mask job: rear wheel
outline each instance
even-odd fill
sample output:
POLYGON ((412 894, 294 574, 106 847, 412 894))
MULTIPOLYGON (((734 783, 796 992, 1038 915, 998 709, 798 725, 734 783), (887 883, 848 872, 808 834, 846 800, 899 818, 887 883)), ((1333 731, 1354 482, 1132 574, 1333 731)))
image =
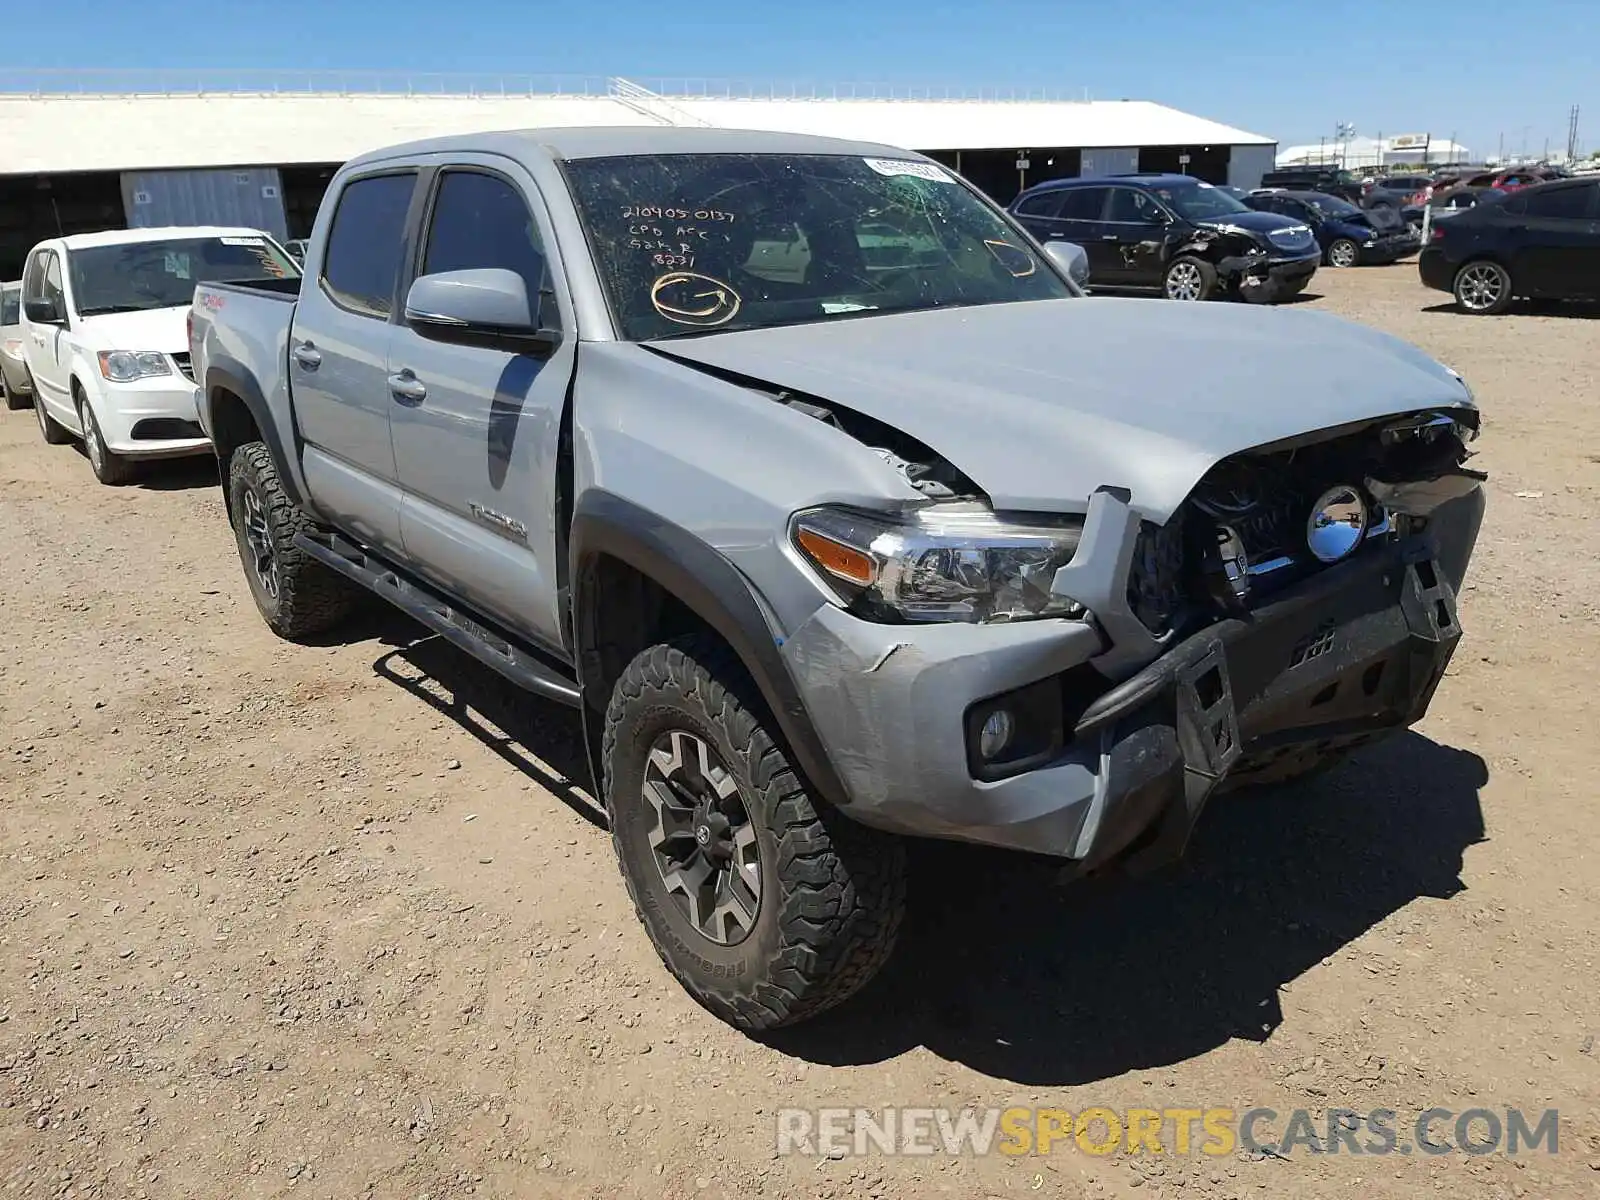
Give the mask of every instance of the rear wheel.
POLYGON ((614 690, 606 715, 604 741, 605 797, 616 855, 637 913, 665 966, 701 1005, 737 1028, 752 1031, 798 1023, 850 998, 874 976, 892 952, 905 905, 905 853, 901 840, 858 825, 814 798, 767 727, 768 719, 746 672, 731 651, 712 637, 696 636, 646 649, 629 664, 614 690))
POLYGON ((1458 307, 1464 312, 1475 315, 1492 315, 1503 313, 1513 301, 1512 281, 1508 271, 1499 263, 1487 260, 1479 260, 1463 265, 1456 274, 1453 290, 1458 307))
POLYGON ((1349 268, 1358 265, 1360 257, 1360 247, 1354 240, 1347 238, 1339 238, 1329 245, 1326 255, 1327 264, 1331 267, 1340 268, 1349 268))
POLYGON ((42 439, 47 445, 65 445, 72 440, 70 433, 53 419, 48 413, 41 397, 35 392, 34 408, 42 439))
POLYGON ((19 410, 28 406, 29 398, 26 394, 20 394, 11 388, 8 381, 5 377, 4 372, 0 370, 0 395, 3 399, 6 409, 13 411, 19 410))
POLYGON ((1182 301, 1201 301, 1209 299, 1215 293, 1217 282, 1217 273, 1213 266, 1201 259, 1185 256, 1174 260, 1167 267, 1163 280, 1163 290, 1167 298, 1182 301))
POLYGON ((238 548, 251 593, 264 620, 280 637, 296 641, 328 630, 349 614, 363 595, 357 586, 307 554, 293 543, 296 534, 314 525, 286 494, 266 444, 252 441, 236 449, 227 468, 230 507, 238 548))
POLYGON ((78 409, 86 454, 97 480, 108 486, 120 486, 133 480, 137 474, 136 464, 111 452, 106 445, 89 403, 81 394, 78 398, 78 409))

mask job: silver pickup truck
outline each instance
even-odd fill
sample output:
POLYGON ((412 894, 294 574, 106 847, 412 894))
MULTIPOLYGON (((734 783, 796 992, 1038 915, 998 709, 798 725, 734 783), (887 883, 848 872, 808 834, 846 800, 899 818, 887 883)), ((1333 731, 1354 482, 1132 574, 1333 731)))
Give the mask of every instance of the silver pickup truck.
POLYGON ((373 592, 527 689, 577 708, 627 888, 662 960, 699 1002, 741 1029, 768 1028, 808 1018, 859 990, 891 953, 905 901, 904 834, 960 840, 1055 856, 1072 868, 1145 870, 1179 855, 1204 804, 1220 787, 1297 777, 1421 717, 1460 637, 1455 598, 1482 521, 1482 475, 1464 466, 1480 415, 1459 376, 1394 338, 1314 312, 1087 297, 1076 281, 1081 250, 1040 244, 974 189, 931 160, 890 147, 762 132, 647 128, 512 131, 424 142, 368 154, 341 168, 322 203, 299 284, 202 285, 195 294, 191 338, 201 420, 217 451, 245 576, 265 621, 289 640, 322 632, 373 592))

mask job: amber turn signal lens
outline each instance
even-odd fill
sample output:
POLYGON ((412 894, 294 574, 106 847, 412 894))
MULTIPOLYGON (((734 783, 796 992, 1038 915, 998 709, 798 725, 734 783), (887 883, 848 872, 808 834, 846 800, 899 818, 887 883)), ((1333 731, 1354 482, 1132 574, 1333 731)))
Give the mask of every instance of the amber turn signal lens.
POLYGON ((859 586, 869 586, 875 581, 877 572, 875 562, 870 556, 855 548, 834 540, 811 529, 803 528, 797 532, 796 542, 818 566, 830 574, 859 586))

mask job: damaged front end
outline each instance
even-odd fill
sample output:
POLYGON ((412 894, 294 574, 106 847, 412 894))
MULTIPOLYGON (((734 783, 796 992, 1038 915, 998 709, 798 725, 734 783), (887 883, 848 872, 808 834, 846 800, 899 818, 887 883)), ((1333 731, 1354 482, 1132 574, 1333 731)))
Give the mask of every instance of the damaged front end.
MULTIPOLYGON (((1116 681, 1079 712, 1071 737, 1098 745, 1109 778, 1127 781, 1099 798, 1074 873, 1115 863, 1130 870, 1149 869, 1178 857, 1207 798, 1218 789, 1295 778, 1422 717, 1461 635, 1454 600, 1481 523, 1483 474, 1465 465, 1478 428, 1476 409, 1421 412, 1253 450, 1216 463, 1173 517, 1159 529, 1123 513, 1123 536, 1133 547, 1122 630, 1095 665, 1116 681)), ((1075 586, 1070 568, 1057 579, 1062 588, 1075 586)))

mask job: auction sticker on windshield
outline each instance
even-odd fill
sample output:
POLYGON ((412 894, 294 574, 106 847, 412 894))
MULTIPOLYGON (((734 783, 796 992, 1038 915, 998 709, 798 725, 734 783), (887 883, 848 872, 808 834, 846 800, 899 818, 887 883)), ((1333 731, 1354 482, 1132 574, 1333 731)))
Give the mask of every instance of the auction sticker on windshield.
POLYGON ((874 171, 885 176, 910 176, 945 183, 953 182, 950 176, 937 164, 904 160, 866 158, 862 160, 874 171))
POLYGON ((264 239, 259 237, 241 236, 224 236, 219 239, 223 245, 256 247, 264 245, 264 239))

